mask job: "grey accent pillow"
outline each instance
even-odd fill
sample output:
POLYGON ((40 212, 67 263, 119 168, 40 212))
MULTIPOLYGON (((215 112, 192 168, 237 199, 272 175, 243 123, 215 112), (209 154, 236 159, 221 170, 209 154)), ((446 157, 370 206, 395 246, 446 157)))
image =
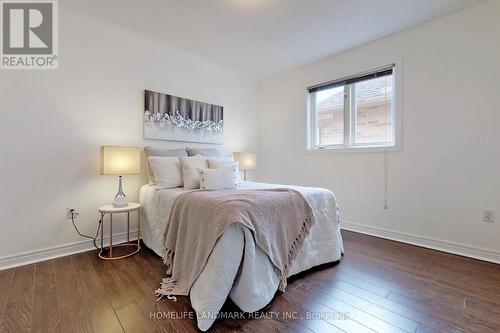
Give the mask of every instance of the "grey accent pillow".
POLYGON ((156 148, 148 146, 144 148, 146 153, 146 163, 150 185, 156 185, 156 181, 155 180, 153 171, 149 164, 148 157, 153 156, 159 156, 182 157, 187 157, 188 155, 186 149, 168 149, 156 148))
POLYGON ((193 156, 200 155, 206 157, 217 157, 222 156, 220 150, 215 148, 186 148, 187 151, 189 156, 193 156))

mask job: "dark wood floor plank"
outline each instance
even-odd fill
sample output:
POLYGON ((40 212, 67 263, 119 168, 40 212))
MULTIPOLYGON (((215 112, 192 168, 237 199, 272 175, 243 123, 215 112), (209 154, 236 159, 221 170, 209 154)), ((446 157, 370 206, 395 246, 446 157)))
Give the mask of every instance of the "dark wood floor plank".
POLYGON ((355 254, 351 253, 345 256, 343 263, 348 261, 350 265, 343 265, 338 267, 336 274, 341 275, 351 283, 353 284, 352 276, 360 280, 363 280, 375 286, 379 286, 391 291, 398 291, 402 293, 415 294, 413 283, 410 279, 413 275, 405 273, 385 267, 380 267, 376 265, 364 265, 360 262, 352 258, 355 254), (395 281, 394 273, 401 275, 396 283, 395 281), (407 285, 403 285, 402 283, 408 283, 407 285), (391 278, 387 279, 386 280, 386 276, 391 278))
POLYGON ((99 278, 96 282, 100 284, 99 288, 102 294, 102 297, 111 302, 111 305, 114 310, 135 302, 126 289, 119 285, 119 281, 113 278, 113 272, 115 269, 111 261, 103 260, 98 257, 97 252, 88 252, 87 255, 92 267, 99 278))
POLYGON ((380 319, 408 332, 415 332, 418 326, 418 323, 414 321, 396 313, 347 292, 339 288, 334 285, 330 285, 313 280, 308 279, 303 283, 311 286, 319 292, 323 292, 356 308, 380 319))
POLYGON ((488 300, 497 300, 500 296, 500 280, 495 278, 500 272, 500 265, 467 258, 401 243, 349 232, 343 232, 347 254, 352 249, 355 253, 362 254, 366 260, 381 262, 383 266, 389 267, 412 274, 418 277, 434 280, 444 286, 471 293, 477 297, 488 300), (481 271, 481 274, 471 274, 469 273, 481 271))
POLYGON ((500 304, 478 299, 472 296, 467 295, 464 302, 465 312, 471 315, 485 316, 484 315, 493 317, 500 318, 500 304))
POLYGON ((9 292, 11 286, 12 280, 14 273, 14 269, 6 269, 8 270, 4 270, 0 271, 0 326, 1 328, 1 324, 9 292))
MULTIPOLYGON (((378 284, 392 289, 392 295, 401 295, 405 298, 412 299, 422 303, 431 304, 435 307, 446 307, 453 311, 464 311, 465 314, 469 314, 488 322, 489 318, 495 318, 500 316, 500 304, 496 302, 492 302, 488 300, 480 299, 468 293, 452 288, 440 285, 434 281, 423 279, 419 279, 410 274, 393 271, 380 267, 375 269, 378 271, 373 275, 374 268, 371 264, 372 274, 364 274, 359 266, 357 271, 353 271, 351 267, 356 267, 350 258, 348 261, 349 265, 339 267, 339 272, 345 280, 349 280, 352 275, 362 276, 363 279, 373 281, 378 284), (381 279, 386 278, 398 282, 396 283, 381 279)), ((432 307, 426 306, 431 311, 432 307)))
MULTIPOLYGON (((334 273, 342 279, 351 283, 352 275, 356 274, 367 280, 373 280, 378 284, 398 290, 391 292, 388 298, 409 308, 437 316, 442 319, 448 321, 453 321, 458 325, 462 327, 469 327, 469 329, 481 331, 491 329, 498 329, 498 316, 500 312, 500 306, 499 304, 481 300, 469 295, 446 286, 441 286, 432 281, 425 279, 417 279, 411 274, 385 270, 381 268, 376 273, 371 263, 371 274, 364 273, 359 269, 346 274, 344 271, 349 270, 346 266, 339 267, 338 271, 334 273), (386 276, 393 280, 398 282, 398 284, 381 280, 380 276, 386 276), (456 313, 462 313, 459 317, 456 313)), ((351 264, 353 260, 345 260, 351 264)))
POLYGON ((440 319, 441 317, 439 313, 432 313, 417 311, 415 309, 403 304, 395 302, 384 297, 382 297, 365 289, 360 288, 354 284, 351 284, 349 277, 342 276, 337 270, 326 270, 318 273, 314 276, 316 283, 325 283, 330 287, 334 287, 349 293, 379 306, 421 324, 425 324, 434 329, 440 331, 451 331, 455 332, 466 331, 459 328, 452 323, 444 319, 440 319))
POLYGON ((440 332, 431 329, 423 325, 419 325, 419 326, 416 331, 416 333, 438 333, 440 332))
POLYGON ((390 289, 381 286, 354 276, 349 276, 349 283, 353 284, 359 288, 364 289, 370 292, 380 296, 383 297, 387 297, 391 291, 390 289))
POLYGON ((99 283, 100 277, 96 272, 93 266, 93 262, 89 258, 86 252, 70 257, 75 271, 78 288, 82 291, 82 296, 84 303, 90 305, 86 308, 85 315, 86 318, 91 324, 93 332, 122 333, 123 330, 117 317, 112 307, 110 300, 106 299, 106 291, 103 285, 99 283))
MULTIPOLYGON (((327 322, 320 319, 307 319, 308 312, 300 306, 300 299, 291 300, 290 298, 286 299, 282 297, 278 293, 278 295, 264 313, 272 314, 270 322, 275 321, 280 322, 282 326, 295 324, 295 327, 288 327, 285 331, 299 330, 305 332, 315 332, 311 327, 319 327, 328 328, 332 332, 339 332, 340 330, 327 322)), ((256 320, 255 323, 261 325, 256 320)))
POLYGON ((32 332, 62 332, 56 289, 56 279, 54 261, 50 260, 34 264, 34 298, 33 303, 32 328, 32 332))
POLYGON ((94 273, 97 275, 96 283, 100 284, 99 285, 99 289, 103 297, 107 299, 113 299, 119 296, 120 292, 117 286, 110 273, 113 268, 111 263, 109 261, 105 261, 99 258, 96 252, 91 251, 86 253, 87 259, 85 259, 92 268, 94 273))
MULTIPOLYGON (((154 317, 155 313, 164 313, 174 312, 181 313, 180 308, 180 304, 174 304, 163 302, 158 302, 153 294, 154 290, 158 287, 161 279, 153 282, 143 274, 146 268, 138 265, 136 256, 128 258, 126 261, 120 260, 112 262, 115 269, 113 276, 127 291, 141 311, 143 318, 148 321, 154 326, 156 331, 174 332, 177 331, 182 332, 182 327, 178 320, 170 320, 154 317)), ((192 324, 188 327, 193 328, 192 324)))
POLYGON ((356 276, 372 283, 380 285, 406 296, 418 299, 433 298, 439 297, 441 299, 446 298, 447 305, 453 305, 459 308, 463 307, 463 300, 468 299, 471 310, 476 308, 489 309, 492 311, 497 310, 500 304, 495 300, 500 298, 486 299, 477 298, 474 294, 468 293, 461 289, 444 286, 433 279, 420 278, 412 274, 389 268, 385 266, 379 265, 374 262, 367 263, 356 259, 356 252, 351 252, 345 259, 346 265, 339 266, 338 273, 350 276, 356 276))
POLYGON ((255 320, 249 321, 251 332, 277 332, 304 333, 311 333, 310 330, 294 321, 290 320, 287 321, 282 319, 259 319, 259 323, 255 320))
POLYGON ((277 312, 281 317, 292 316, 295 314, 300 319, 295 319, 298 323, 313 332, 346 332, 331 323, 335 320, 334 315, 328 316, 327 312, 319 313, 321 312, 310 312, 301 305, 302 301, 301 297, 293 297, 294 295, 286 293, 288 297, 280 297, 283 295, 278 295, 272 303, 271 307, 267 310, 277 312), (329 318, 330 322, 323 319, 324 318, 329 318))
POLYGON ((438 300, 429 299, 424 301, 415 299, 393 292, 391 292, 387 298, 400 304, 404 304, 416 310, 429 313, 439 313, 441 318, 455 322, 462 327, 467 327, 467 330, 471 332, 486 333, 496 333, 500 327, 499 324, 499 318, 479 315, 477 316, 472 316, 465 311, 465 305, 463 308, 460 315, 456 315, 461 311, 449 306, 447 306, 438 300))
POLYGON ((317 320, 306 320, 303 324, 309 329, 313 332, 324 332, 341 333, 345 333, 345 331, 344 331, 339 328, 335 326, 334 326, 326 321, 319 319, 315 319, 317 320))
POLYGON ((56 288, 58 305, 62 328, 63 332, 92 332, 92 326, 85 314, 91 306, 91 304, 87 304, 83 295, 83 290, 79 287, 77 279, 71 260, 71 256, 54 259, 56 278, 56 288))
POLYGON ((30 332, 32 328, 31 323, 33 303, 34 275, 34 265, 28 265, 15 268, 2 319, 0 330, 2 332, 30 332))
POLYGON ((303 283, 293 290, 303 295, 313 295, 318 302, 334 310, 343 313, 349 313, 350 318, 378 332, 396 332, 400 333, 405 331, 385 321, 378 318, 374 315, 363 311, 339 299, 330 296, 321 290, 309 284, 303 283))
MULTIPOLYGON (((209 331, 214 333, 231 332, 393 332, 472 332, 500 332, 500 265, 492 264, 350 232, 343 232, 346 253, 340 263, 313 269, 290 280, 286 293, 278 293, 269 306, 261 312, 279 316, 256 319, 218 319, 209 331), (284 317, 292 313, 298 314, 299 318, 284 317)), ((196 318, 188 297, 178 297, 177 303, 164 299, 157 301, 153 293, 164 276, 165 268, 160 258, 145 247, 139 254, 126 259, 110 262, 98 259, 94 251, 0 272, 0 332, 15 332, 137 332, 198 332, 196 318)), ((240 312, 229 299, 221 310, 224 314, 240 312)))
POLYGON ((156 332, 155 326, 149 321, 145 318, 142 312, 139 307, 136 303, 132 303, 115 311, 123 328, 125 333, 129 333, 144 332, 142 333, 156 332))
POLYGON ((319 315, 327 322, 337 328, 347 332, 372 333, 375 331, 361 324, 353 319, 348 313, 342 313, 326 306, 321 303, 315 295, 305 295, 296 291, 296 285, 290 285, 290 288, 283 294, 279 296, 290 301, 299 299, 301 307, 302 307, 312 314, 319 315))

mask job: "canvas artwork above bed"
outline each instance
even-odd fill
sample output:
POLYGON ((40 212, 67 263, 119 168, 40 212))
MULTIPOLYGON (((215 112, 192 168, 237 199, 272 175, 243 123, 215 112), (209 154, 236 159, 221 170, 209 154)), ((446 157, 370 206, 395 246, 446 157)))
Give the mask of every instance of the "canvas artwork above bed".
POLYGON ((223 143, 223 107, 190 99, 174 96, 162 93, 145 90, 144 125, 144 139, 151 139, 191 142, 221 144, 223 143))

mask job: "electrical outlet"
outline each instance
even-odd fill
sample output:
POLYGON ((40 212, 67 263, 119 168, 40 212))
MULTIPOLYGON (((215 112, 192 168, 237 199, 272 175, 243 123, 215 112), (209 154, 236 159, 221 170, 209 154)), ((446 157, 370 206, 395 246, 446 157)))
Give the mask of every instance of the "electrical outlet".
POLYGON ((495 221, 495 211, 493 210, 483 210, 483 222, 492 223, 496 222, 495 221))
POLYGON ((78 217, 79 213, 79 211, 75 208, 67 208, 67 211, 66 218, 70 220, 72 219, 72 216, 75 220, 78 217))

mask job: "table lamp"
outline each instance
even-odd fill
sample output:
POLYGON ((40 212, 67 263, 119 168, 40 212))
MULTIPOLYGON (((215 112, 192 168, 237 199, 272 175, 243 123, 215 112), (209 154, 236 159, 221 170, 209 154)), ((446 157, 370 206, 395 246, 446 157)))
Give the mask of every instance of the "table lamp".
POLYGON ((140 174, 140 155, 141 149, 136 147, 127 147, 105 146, 101 146, 101 175, 119 175, 119 183, 118 192, 114 198, 113 205, 115 207, 124 207, 128 206, 127 198, 123 191, 122 182, 122 175, 136 175, 140 174))
POLYGON ((243 170, 244 174, 244 179, 246 182, 247 176, 247 171, 250 170, 255 170, 256 168, 256 153, 252 152, 235 152, 234 155, 236 161, 239 161, 239 165, 241 170, 243 170))

